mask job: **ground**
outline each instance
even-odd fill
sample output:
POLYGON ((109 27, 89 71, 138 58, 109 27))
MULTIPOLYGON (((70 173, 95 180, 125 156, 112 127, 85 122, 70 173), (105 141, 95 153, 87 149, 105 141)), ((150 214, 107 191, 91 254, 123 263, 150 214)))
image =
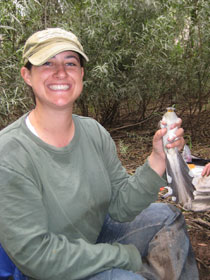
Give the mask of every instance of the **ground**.
MULTIPOLYGON (((158 125, 148 125, 146 122, 141 125, 133 126, 127 125, 123 125, 123 127, 108 128, 117 145, 118 153, 121 160, 128 172, 132 174, 138 165, 142 164, 149 154, 151 150, 151 145, 152 137, 158 125), (147 130, 149 126, 150 130, 147 130), (154 127, 154 129, 150 128, 154 127)), ((184 214, 187 225, 189 235, 195 254, 198 266, 200 276, 200 280, 210 280, 210 212, 197 213, 189 211, 187 212, 182 209, 181 205, 175 205, 180 208, 184 214)), ((200 139, 198 136, 192 144, 191 150, 193 155, 207 159, 210 159, 210 138, 209 140, 210 132, 205 129, 204 134, 200 132, 200 139)), ((162 199, 160 192, 159 201, 173 203, 170 198, 162 199)), ((188 135, 190 132, 185 129, 188 135)))

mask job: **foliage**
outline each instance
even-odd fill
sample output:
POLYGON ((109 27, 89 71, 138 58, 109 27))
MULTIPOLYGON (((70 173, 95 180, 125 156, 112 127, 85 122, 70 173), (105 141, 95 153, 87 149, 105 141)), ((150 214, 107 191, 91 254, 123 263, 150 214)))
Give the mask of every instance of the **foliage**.
MULTIPOLYGON (((143 68, 136 66, 138 80, 142 77, 145 81, 142 85, 142 78, 140 83, 144 88, 147 84, 149 89, 145 94, 143 100, 148 100, 152 94, 153 99, 156 92, 156 101, 161 107, 164 101, 169 99, 171 104, 176 104, 176 107, 189 111, 189 122, 194 114, 198 114, 197 123, 199 123, 199 115, 204 111, 209 100, 210 85, 209 74, 209 40, 210 36, 209 29, 209 1, 177 1, 179 2, 167 1, 161 6, 166 8, 167 14, 162 14, 154 21, 146 24, 141 41, 142 50, 138 56, 136 65, 141 65, 143 68), (152 77, 151 82, 146 78, 147 75, 152 77)), ((144 91, 140 89, 140 93, 144 93, 144 91)), ((190 132, 193 134, 193 130, 190 132)))
POLYGON ((61 27, 75 32, 80 39, 91 61, 85 65, 86 71, 83 94, 77 103, 77 107, 83 115, 89 115, 98 119, 101 123, 106 125, 129 119, 138 121, 163 110, 166 106, 174 104, 179 109, 189 110, 190 115, 200 114, 206 110, 209 99, 210 83, 209 79, 210 33, 210 5, 208 0, 123 0, 70 0, 9 0, 0 2, 0 34, 4 35, 0 50, 0 110, 2 118, 0 126, 6 125, 8 117, 10 122, 19 115, 31 108, 32 103, 27 90, 20 78, 19 71, 21 64, 21 52, 25 41, 32 32, 49 27, 61 27))
POLYGON ((126 156, 128 152, 129 146, 131 145, 128 145, 124 144, 123 140, 120 139, 119 143, 118 147, 119 145, 119 150, 120 154, 126 156))

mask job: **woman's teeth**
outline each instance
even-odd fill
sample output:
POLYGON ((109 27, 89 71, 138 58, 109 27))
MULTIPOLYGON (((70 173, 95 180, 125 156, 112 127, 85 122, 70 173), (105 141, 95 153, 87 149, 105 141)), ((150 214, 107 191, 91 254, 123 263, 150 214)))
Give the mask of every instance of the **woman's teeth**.
POLYGON ((50 87, 49 85, 50 89, 55 90, 68 90, 69 89, 69 85, 50 85, 50 87))

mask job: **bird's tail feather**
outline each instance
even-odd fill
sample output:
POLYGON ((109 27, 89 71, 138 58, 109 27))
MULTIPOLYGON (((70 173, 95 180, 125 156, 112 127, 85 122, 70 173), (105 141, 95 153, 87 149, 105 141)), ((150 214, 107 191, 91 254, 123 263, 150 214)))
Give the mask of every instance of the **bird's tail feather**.
POLYGON ((194 186, 192 183, 193 177, 190 173, 190 170, 186 163, 179 152, 177 151, 172 157, 170 154, 166 153, 166 166, 167 177, 170 178, 168 181, 169 186, 172 188, 173 192, 173 196, 177 197, 176 198, 176 202, 182 203, 184 205, 190 205, 187 207, 190 207, 191 200, 195 199, 194 198, 193 193, 195 190, 194 186))

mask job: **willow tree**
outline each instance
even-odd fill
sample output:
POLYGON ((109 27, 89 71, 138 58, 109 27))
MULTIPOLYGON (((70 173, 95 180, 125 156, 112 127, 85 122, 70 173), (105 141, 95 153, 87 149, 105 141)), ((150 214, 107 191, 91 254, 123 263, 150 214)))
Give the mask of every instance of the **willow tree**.
POLYGON ((153 113, 159 112, 167 105, 175 104, 189 108, 191 114, 203 111, 208 101, 210 83, 209 78, 209 58, 210 54, 209 43, 210 28, 209 24, 210 3, 206 0, 154 0, 80 0, 9 0, 0 2, 0 32, 3 38, 0 49, 0 101, 1 127, 18 116, 29 109, 32 105, 26 88, 20 79, 19 70, 21 63, 21 54, 24 42, 31 33, 44 28, 53 27, 60 27, 75 32, 81 41, 90 60, 86 65, 84 87, 83 93, 77 103, 77 107, 83 115, 92 115, 104 124, 108 124, 131 117, 136 120, 145 118, 153 113))
POLYGON ((136 78, 141 95, 141 99, 145 102, 139 102, 146 104, 151 101, 155 105, 154 109, 160 111, 162 106, 176 104, 177 107, 186 110, 190 113, 190 119, 192 119, 192 115, 197 114, 197 117, 205 109, 209 101, 210 85, 210 47, 209 43, 210 39, 210 24, 209 20, 210 14, 210 6, 209 1, 202 0, 194 1, 185 0, 179 1, 156 1, 161 12, 159 16, 154 20, 148 20, 144 26, 144 29, 139 40, 139 50, 135 60, 136 78))

